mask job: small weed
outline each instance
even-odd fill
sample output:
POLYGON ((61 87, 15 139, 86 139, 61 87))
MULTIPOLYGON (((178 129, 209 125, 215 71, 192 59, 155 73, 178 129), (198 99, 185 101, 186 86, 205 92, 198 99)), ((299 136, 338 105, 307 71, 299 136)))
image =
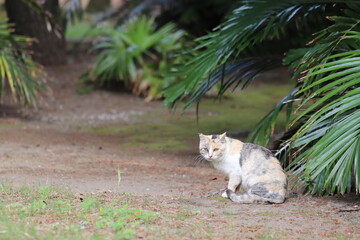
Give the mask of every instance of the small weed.
POLYGON ((124 240, 133 239, 136 233, 137 232, 133 229, 123 229, 123 230, 116 233, 115 238, 115 239, 124 240))
POLYGON ((41 214, 45 213, 46 209, 47 209, 47 205, 45 201, 41 200, 34 200, 28 205, 23 206, 22 210, 27 213, 28 216, 36 215, 37 214, 41 214))
POLYGON ((80 203, 81 213, 84 214, 85 214, 93 212, 99 205, 100 204, 99 201, 96 200, 92 198, 85 198, 84 200, 83 198, 81 205, 80 203))
POLYGON ((265 216, 275 216, 282 215, 280 213, 276 212, 260 212, 256 215, 265 216))
POLYGON ((220 202, 225 202, 229 201, 229 199, 219 196, 215 196, 210 198, 212 200, 214 200, 220 202))
POLYGON ((262 231, 256 235, 256 239, 259 240, 267 240, 280 239, 284 239, 281 236, 281 234, 273 232, 269 230, 266 230, 262 231))
POLYGON ((58 200, 51 203, 50 207, 54 212, 54 214, 59 215, 64 214, 70 212, 73 208, 73 206, 67 202, 62 200, 58 200))
POLYGON ((82 95, 91 93, 93 91, 93 87, 85 86, 83 87, 77 88, 75 91, 76 93, 82 95))
POLYGON ((46 185, 48 186, 40 187, 38 190, 39 197, 44 200, 48 199, 50 194, 52 190, 50 185, 46 185))
POLYGON ((117 208, 113 207, 105 207, 107 208, 100 207, 99 211, 100 215, 95 225, 99 228, 107 227, 111 227, 113 230, 117 231, 125 229, 125 226, 129 225, 134 227, 140 224, 147 224, 157 216, 156 212, 149 211, 145 211, 141 209, 135 209, 129 208, 126 206, 117 208))
POLYGON ((337 234, 332 238, 330 239, 341 240, 348 240, 351 238, 348 238, 345 234, 341 233, 338 234, 337 234))
POLYGON ((292 214, 296 215, 300 215, 305 217, 309 217, 307 216, 311 215, 309 211, 305 210, 300 210, 296 211, 292 211, 294 212, 292 214))
POLYGON ((199 210, 183 209, 182 209, 178 211, 175 217, 176 220, 183 220, 189 218, 191 218, 201 213, 199 210))

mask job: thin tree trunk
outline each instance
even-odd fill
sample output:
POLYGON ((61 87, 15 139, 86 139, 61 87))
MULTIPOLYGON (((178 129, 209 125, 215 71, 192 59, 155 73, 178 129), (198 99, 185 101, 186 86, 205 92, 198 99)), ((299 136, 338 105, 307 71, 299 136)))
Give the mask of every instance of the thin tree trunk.
MULTIPOLYGON (((15 24, 15 33, 33 38, 35 40, 31 48, 34 60, 44 65, 51 65, 64 64, 66 61, 66 45, 63 31, 55 31, 42 15, 31 8, 21 0, 6 0, 5 5, 8 17, 10 22, 15 24)), ((59 0, 45 0, 42 5, 53 17, 59 23, 60 15, 59 0)))

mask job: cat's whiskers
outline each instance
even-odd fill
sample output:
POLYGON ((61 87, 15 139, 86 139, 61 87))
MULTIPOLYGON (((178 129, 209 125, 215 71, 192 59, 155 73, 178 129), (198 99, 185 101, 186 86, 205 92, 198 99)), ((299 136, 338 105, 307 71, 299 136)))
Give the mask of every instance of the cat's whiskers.
POLYGON ((194 160, 194 167, 201 163, 202 162, 206 161, 206 160, 201 154, 196 156, 195 156, 193 160, 194 160))

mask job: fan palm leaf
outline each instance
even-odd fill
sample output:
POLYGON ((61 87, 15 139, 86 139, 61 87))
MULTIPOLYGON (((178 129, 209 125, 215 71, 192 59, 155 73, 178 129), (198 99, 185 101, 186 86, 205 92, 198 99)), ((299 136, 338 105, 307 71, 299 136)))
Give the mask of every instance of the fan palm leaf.
MULTIPOLYGON (((198 47, 193 50, 194 57, 180 71, 185 77, 182 82, 174 85, 175 90, 170 87, 165 95, 170 96, 165 103, 171 107, 177 101, 189 96, 205 92, 203 88, 206 84, 200 84, 212 78, 220 83, 224 79, 217 74, 221 68, 230 69, 223 66, 239 59, 259 56, 246 56, 254 46, 262 45, 264 42, 276 39, 283 39, 282 44, 289 45, 289 36, 291 29, 296 29, 295 34, 315 33, 315 30, 311 26, 318 25, 319 27, 324 26, 323 22, 325 10, 332 12, 336 12, 338 8, 337 4, 347 2, 345 1, 320 1, 298 0, 294 1, 282 0, 274 2, 272 1, 244 1, 242 6, 234 10, 233 13, 224 24, 220 25, 216 31, 198 39, 198 47), (213 75, 218 76, 214 79, 213 75), (298 25, 301 21, 302 25, 298 25)), ((199 98, 190 97, 187 106, 199 98)), ((302 42, 307 40, 303 38, 293 36, 292 39, 301 39, 302 42)), ((291 44, 296 46, 301 43, 296 40, 291 44)), ((279 56, 289 49, 289 47, 282 52, 279 52, 279 56)), ((267 48, 261 48, 265 53, 268 52, 267 48)), ((228 76, 226 70, 221 76, 228 76)), ((239 77, 239 81, 244 80, 239 77)))
POLYGON ((6 88, 9 88, 12 96, 20 103, 26 105, 36 105, 37 95, 38 91, 42 91, 46 89, 41 79, 43 74, 38 67, 27 54, 25 47, 31 43, 31 39, 24 37, 10 34, 11 29, 4 19, 4 22, 0 22, 0 95, 2 100, 6 88))
POLYGON ((305 167, 295 170, 295 173, 302 173, 302 179, 307 182, 311 183, 313 193, 335 192, 336 191, 343 193, 351 188, 351 181, 355 183, 355 189, 358 191, 360 187, 359 183, 360 173, 357 168, 359 159, 358 157, 360 137, 360 121, 359 123, 360 112, 360 50, 356 50, 334 55, 327 58, 328 62, 315 67, 305 78, 314 78, 318 75, 328 74, 299 91, 299 95, 311 89, 316 89, 313 94, 306 98, 303 102, 313 102, 292 122, 294 124, 305 117, 310 111, 317 109, 313 115, 307 117, 307 120, 292 137, 292 148, 306 149, 306 151, 301 151, 291 166, 302 165, 305 167))

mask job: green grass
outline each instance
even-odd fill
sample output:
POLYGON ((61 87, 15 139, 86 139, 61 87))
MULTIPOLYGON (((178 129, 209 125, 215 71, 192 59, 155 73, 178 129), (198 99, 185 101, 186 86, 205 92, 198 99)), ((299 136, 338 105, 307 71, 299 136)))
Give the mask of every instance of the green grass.
POLYGON ((0 130, 6 130, 15 129, 19 129, 23 127, 23 124, 19 123, 14 121, 15 122, 9 123, 0 123, 0 130))
MULTIPOLYGON (((213 239, 217 236, 222 236, 226 239, 231 239, 230 237, 234 228, 228 228, 227 225, 220 227, 212 221, 215 212, 201 211, 196 207, 190 206, 173 197, 156 198, 149 196, 138 196, 131 194, 116 193, 94 194, 75 195, 65 189, 61 189, 50 186, 26 188, 17 188, 4 184, 0 184, 0 239, 4 240, 11 239, 87 239, 135 239, 139 238, 150 239, 169 239, 174 237, 178 239, 213 239)), ((225 219, 221 223, 227 223, 225 219)))
POLYGON ((84 37, 86 33, 88 33, 91 28, 89 21, 82 20, 84 21, 78 21, 73 24, 71 23, 68 24, 65 35, 66 38, 79 39, 83 38, 84 37))
POLYGON ((266 229, 261 231, 257 234, 256 235, 255 239, 258 240, 269 240, 278 239, 276 240, 283 239, 289 239, 288 236, 284 236, 278 232, 274 232, 266 229))
POLYGON ((228 199, 220 196, 213 196, 215 197, 211 197, 210 199, 220 202, 228 202, 228 199))
MULTIPOLYGON (((23 187, 17 188, 4 184, 0 184, 0 240, 15 239, 36 239, 40 240, 51 239, 70 239, 74 240, 81 239, 181 239, 239 239, 250 237, 254 239, 288 239, 296 229, 281 229, 259 225, 241 223, 242 215, 233 210, 227 209, 232 203, 225 204, 215 199, 211 199, 211 208, 207 208, 207 204, 198 206, 192 205, 181 197, 138 195, 122 193, 101 193, 93 194, 89 193, 75 194, 64 188, 56 188, 51 186, 39 187, 23 187)), ((251 210, 251 206, 245 206, 250 208, 248 213, 255 212, 264 217, 278 217, 272 212, 257 209, 251 210)), ((340 229, 332 239, 357 239, 349 237, 340 229)), ((311 237, 311 234, 304 237, 311 237)))
MULTIPOLYGON (((130 146, 137 147, 150 151, 157 151, 186 150, 194 147, 194 143, 198 138, 198 133, 210 134, 221 133, 228 131, 238 131, 249 132, 276 104, 282 96, 286 95, 290 88, 290 85, 282 85, 278 86, 264 85, 263 86, 249 89, 233 94, 229 94, 221 100, 211 99, 208 98, 203 100, 200 105, 199 118, 199 124, 195 122, 196 116, 194 107, 181 117, 179 113, 171 114, 163 114, 153 113, 141 116, 145 121, 139 123, 128 125, 119 125, 94 127, 90 126, 83 126, 82 130, 93 134, 106 135, 115 135, 124 137, 126 140, 123 144, 130 146)), ((285 122, 285 116, 281 113, 276 129, 280 129, 284 128, 285 122)))
POLYGON ((58 189, 48 186, 37 188, 22 188, 16 189, 3 184, 0 187, 0 199, 2 199, 0 205, 0 239, 83 239, 85 238, 104 239, 104 232, 113 239, 133 239, 138 228, 149 224, 158 218, 158 214, 149 210, 144 210, 140 208, 132 208, 118 202, 104 203, 95 198, 89 197, 82 199, 75 199, 74 195, 65 190, 58 189))

